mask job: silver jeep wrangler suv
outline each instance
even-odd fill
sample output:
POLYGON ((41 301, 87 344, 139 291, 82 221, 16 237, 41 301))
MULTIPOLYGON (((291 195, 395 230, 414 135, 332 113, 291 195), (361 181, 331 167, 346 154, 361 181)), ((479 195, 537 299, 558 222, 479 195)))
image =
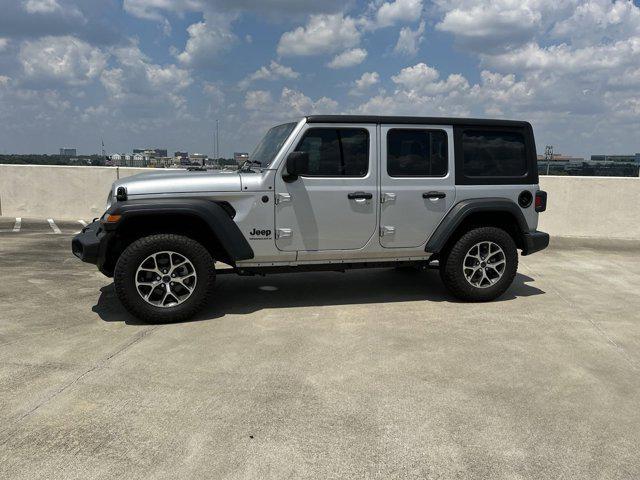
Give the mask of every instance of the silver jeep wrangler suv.
POLYGON ((238 173, 170 171, 145 173, 114 182, 104 215, 73 238, 72 252, 83 261, 96 264, 101 272, 113 278, 118 297, 131 314, 148 321, 181 321, 194 315, 210 298, 217 272, 244 275, 317 270, 404 266, 439 269, 444 283, 455 297, 469 301, 489 301, 503 294, 516 276, 519 248, 525 256, 548 247, 549 235, 537 230, 538 214, 546 209, 546 193, 539 190, 536 151, 532 128, 528 122, 479 119, 369 116, 309 116, 298 121, 271 127, 238 173), (215 262, 223 262, 232 268, 215 270, 215 262))

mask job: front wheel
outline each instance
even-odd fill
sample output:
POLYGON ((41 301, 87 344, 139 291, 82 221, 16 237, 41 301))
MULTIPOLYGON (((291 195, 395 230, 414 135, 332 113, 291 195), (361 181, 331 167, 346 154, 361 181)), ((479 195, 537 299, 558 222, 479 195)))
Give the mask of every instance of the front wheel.
POLYGON ((114 272, 114 281, 117 295, 124 306, 133 315, 145 321, 162 323, 187 320, 203 307, 211 293, 215 280, 215 270, 214 261, 209 252, 198 242, 187 237, 171 234, 158 234, 141 238, 130 244, 119 257, 114 272))
POLYGON ((440 267, 441 277, 445 285, 457 298, 467 301, 490 301, 500 296, 508 289, 516 275, 518 263, 518 255, 516 246, 511 236, 504 230, 494 227, 482 227, 473 229, 464 234, 453 246, 443 260, 440 267))

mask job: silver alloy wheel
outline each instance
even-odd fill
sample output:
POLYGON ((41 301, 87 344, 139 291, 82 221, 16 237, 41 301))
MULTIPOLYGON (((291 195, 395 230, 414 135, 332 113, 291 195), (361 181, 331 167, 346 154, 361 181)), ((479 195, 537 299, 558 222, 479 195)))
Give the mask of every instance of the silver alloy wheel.
POLYGON ((182 254, 171 251, 161 251, 148 256, 139 266, 136 272, 135 279, 136 290, 144 301, 154 306, 164 308, 173 307, 182 303, 190 297, 195 289, 197 281, 196 271, 190 260, 182 254))
POLYGON ((463 273, 468 283, 477 288, 487 288, 496 284, 502 277, 505 271, 506 265, 506 256, 502 248, 496 243, 489 241, 483 241, 476 244, 470 248, 465 257, 463 263, 463 273))

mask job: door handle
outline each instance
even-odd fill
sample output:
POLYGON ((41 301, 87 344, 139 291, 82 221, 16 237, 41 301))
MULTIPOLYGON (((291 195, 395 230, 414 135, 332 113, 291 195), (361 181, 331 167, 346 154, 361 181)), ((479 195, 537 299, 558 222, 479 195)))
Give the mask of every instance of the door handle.
POLYGON ((356 192, 353 192, 348 194, 348 199, 353 200, 364 199, 369 200, 373 198, 373 194, 360 191, 356 192))
POLYGON ((425 199, 441 199, 446 197, 446 193, 445 192, 431 191, 422 194, 422 198, 425 199))

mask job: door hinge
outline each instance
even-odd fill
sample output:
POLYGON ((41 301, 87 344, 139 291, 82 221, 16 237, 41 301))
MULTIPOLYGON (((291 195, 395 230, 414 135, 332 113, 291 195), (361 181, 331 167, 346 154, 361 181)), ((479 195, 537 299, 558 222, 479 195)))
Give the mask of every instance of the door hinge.
POLYGON ((381 237, 395 234, 395 227, 393 226, 381 226, 380 231, 380 235, 381 237))
POLYGON ((381 194, 380 202, 383 203, 394 202, 396 199, 396 194, 394 193, 387 192, 381 194))
POLYGON ((292 229, 288 228, 278 228, 276 231, 276 237, 277 239, 284 238, 291 238, 292 236, 292 229))
POLYGON ((277 193, 275 197, 275 203, 278 204, 288 202, 292 201, 291 200, 291 195, 287 193, 277 193))

